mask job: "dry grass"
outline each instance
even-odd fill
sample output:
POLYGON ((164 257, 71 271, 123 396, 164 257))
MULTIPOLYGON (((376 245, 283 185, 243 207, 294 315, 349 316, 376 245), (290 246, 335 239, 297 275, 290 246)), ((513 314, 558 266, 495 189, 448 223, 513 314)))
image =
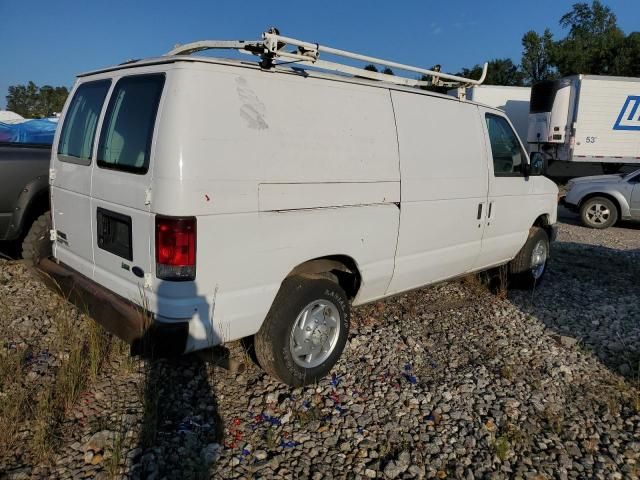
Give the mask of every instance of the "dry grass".
POLYGON ((508 457, 511 446, 509 440, 506 435, 502 435, 496 439, 493 445, 493 447, 497 457, 502 461, 505 461, 508 457))
MULTIPOLYGON (((42 339, 37 339, 38 344, 21 350, 9 343, 3 344, 0 353, 0 456, 4 457, 19 451, 25 461, 40 462, 50 459, 60 442, 60 429, 67 413, 72 409, 87 386, 97 378, 103 363, 109 352, 111 340, 101 327, 65 302, 61 301, 52 317, 52 326, 47 334, 45 346, 42 339), (27 354, 42 352, 46 347, 46 354, 56 359, 57 366, 47 365, 45 376, 32 372, 27 354)), ((0 335, 4 340, 14 338, 9 328, 12 318, 8 308, 1 308, 0 324, 4 326, 0 335)))
POLYGON ((117 478, 124 460, 125 445, 126 427, 124 424, 122 413, 117 416, 115 423, 115 427, 111 426, 111 429, 115 431, 115 434, 112 440, 109 449, 110 455, 108 458, 105 454, 105 469, 109 478, 113 479, 117 478))
POLYGON ((15 349, 11 349, 4 347, 0 359, 0 457, 4 457, 16 448, 19 442, 18 436, 21 424, 16 420, 24 417, 27 413, 27 400, 29 396, 26 387, 20 382, 13 380, 23 376, 22 368, 25 352, 15 349))

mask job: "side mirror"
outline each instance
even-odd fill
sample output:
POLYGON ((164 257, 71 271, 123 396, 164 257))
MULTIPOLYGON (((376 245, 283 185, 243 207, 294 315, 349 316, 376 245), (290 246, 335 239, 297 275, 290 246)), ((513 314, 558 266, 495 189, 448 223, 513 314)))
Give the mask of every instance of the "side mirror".
POLYGON ((539 152, 532 152, 530 159, 529 171, 529 175, 534 176, 539 176, 544 174, 546 169, 545 167, 546 165, 545 158, 543 154, 539 152))

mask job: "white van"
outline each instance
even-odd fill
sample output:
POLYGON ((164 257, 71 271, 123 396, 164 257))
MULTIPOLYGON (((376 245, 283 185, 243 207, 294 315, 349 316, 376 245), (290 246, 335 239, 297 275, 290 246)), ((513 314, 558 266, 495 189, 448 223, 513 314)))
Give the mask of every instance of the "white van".
POLYGON ((306 69, 272 66, 253 62, 183 55, 171 55, 107 68, 79 76, 63 112, 52 155, 51 176, 53 258, 42 260, 40 268, 92 301, 91 314, 113 332, 138 345, 142 337, 178 354, 254 335, 257 359, 265 370, 287 384, 301 385, 324 377, 338 359, 348 338, 350 305, 359 305, 412 289, 508 263, 512 274, 531 284, 543 275, 555 229, 557 187, 529 166, 526 152, 502 111, 418 89, 359 77, 323 73, 306 69), (154 320, 147 331, 141 310, 154 320))

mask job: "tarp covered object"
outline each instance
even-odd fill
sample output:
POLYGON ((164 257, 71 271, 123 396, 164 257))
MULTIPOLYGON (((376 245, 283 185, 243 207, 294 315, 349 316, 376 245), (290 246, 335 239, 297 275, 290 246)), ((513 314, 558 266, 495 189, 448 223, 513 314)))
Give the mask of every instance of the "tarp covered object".
POLYGON ((40 119, 26 120, 22 122, 12 122, 10 123, 0 122, 0 142, 28 143, 41 144, 52 144, 57 124, 57 118, 51 119, 40 119))

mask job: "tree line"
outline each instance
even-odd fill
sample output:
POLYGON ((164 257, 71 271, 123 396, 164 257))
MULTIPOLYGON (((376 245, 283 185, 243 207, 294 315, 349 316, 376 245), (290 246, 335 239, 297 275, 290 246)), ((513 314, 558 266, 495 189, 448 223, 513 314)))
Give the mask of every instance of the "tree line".
POLYGON ((49 85, 38 87, 34 82, 30 81, 27 85, 20 85, 10 86, 6 97, 7 103, 7 109, 21 115, 26 118, 41 118, 50 117, 57 113, 61 112, 69 92, 66 87, 53 87, 49 85))
MULTIPOLYGON (((591 3, 575 3, 569 12, 560 17, 559 25, 567 31, 566 37, 556 40, 548 27, 542 33, 527 31, 522 38, 523 54, 519 65, 509 58, 497 58, 490 61, 485 84, 515 86, 531 85, 535 82, 578 74, 592 74, 640 77, 640 32, 634 31, 627 35, 617 26, 617 18, 613 11, 598 0, 591 3)), ((68 94, 67 87, 38 86, 31 81, 26 85, 9 86, 7 98, 7 109, 29 118, 47 117, 61 111, 68 94)), ((482 72, 482 65, 476 65, 470 68, 463 68, 457 75, 469 78, 479 78, 482 72)), ((376 65, 366 65, 365 70, 378 71, 376 65)), ((385 68, 382 73, 393 75, 391 68, 385 68)))
MULTIPOLYGON (((558 24, 567 31, 566 37, 555 40, 549 27, 541 33, 534 31, 527 31, 522 38, 523 53, 519 66, 508 58, 490 60, 485 84, 516 86, 531 85, 536 82, 578 74, 589 74, 640 77, 640 32, 632 32, 627 35, 618 27, 616 14, 598 0, 591 3, 575 3, 569 12, 562 16, 558 24)), ((483 70, 481 64, 470 68, 465 68, 457 74, 469 78, 478 78, 483 70)))

